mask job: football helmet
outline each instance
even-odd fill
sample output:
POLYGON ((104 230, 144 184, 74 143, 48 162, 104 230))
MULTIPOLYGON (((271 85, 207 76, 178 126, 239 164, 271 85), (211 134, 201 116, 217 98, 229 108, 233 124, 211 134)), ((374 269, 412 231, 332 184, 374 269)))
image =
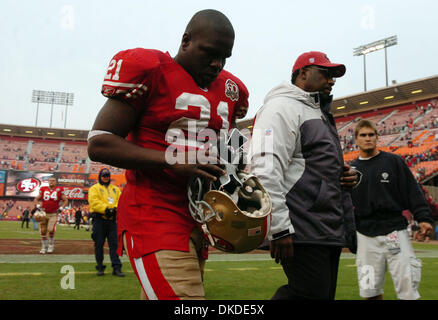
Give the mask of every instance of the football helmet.
POLYGON ((34 216, 35 221, 40 222, 45 216, 46 218, 46 213, 43 208, 39 208, 35 211, 34 216))
POLYGON ((222 251, 232 253, 244 253, 255 249, 261 245, 270 229, 272 205, 271 199, 257 177, 242 170, 241 166, 225 163, 226 174, 219 177, 217 181, 208 183, 200 177, 195 177, 190 180, 188 188, 189 208, 191 214, 195 221, 199 223, 207 239, 212 246, 222 251))

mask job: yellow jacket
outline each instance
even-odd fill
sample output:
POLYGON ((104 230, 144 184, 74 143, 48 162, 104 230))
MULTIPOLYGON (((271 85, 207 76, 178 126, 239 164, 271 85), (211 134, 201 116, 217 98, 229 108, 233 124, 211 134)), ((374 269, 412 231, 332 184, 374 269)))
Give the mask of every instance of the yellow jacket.
POLYGON ((109 184, 108 187, 104 186, 99 183, 97 183, 90 188, 88 192, 88 197, 89 209, 90 213, 95 213, 102 214, 104 219, 107 218, 104 216, 106 208, 117 208, 119 199, 121 193, 120 189, 116 186, 109 184))

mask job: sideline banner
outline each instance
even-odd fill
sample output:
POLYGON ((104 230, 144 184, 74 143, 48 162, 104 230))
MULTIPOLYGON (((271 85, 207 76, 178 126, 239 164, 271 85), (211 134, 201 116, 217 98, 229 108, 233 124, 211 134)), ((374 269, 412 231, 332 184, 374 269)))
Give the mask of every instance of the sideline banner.
POLYGON ((6 178, 6 171, 0 170, 0 197, 3 197, 5 194, 6 178))
MULTIPOLYGON (((12 197, 24 197, 22 198, 35 197, 38 195, 40 187, 43 186, 48 185, 48 181, 50 177, 55 176, 58 180, 58 185, 64 187, 66 195, 68 199, 85 200, 87 199, 87 193, 90 183, 88 180, 88 174, 58 173, 36 172, 16 171, 10 170, 6 176, 6 190, 2 196, 0 191, 0 196, 12 197)), ((1 183, 1 171, 0 172, 0 185, 1 183)))

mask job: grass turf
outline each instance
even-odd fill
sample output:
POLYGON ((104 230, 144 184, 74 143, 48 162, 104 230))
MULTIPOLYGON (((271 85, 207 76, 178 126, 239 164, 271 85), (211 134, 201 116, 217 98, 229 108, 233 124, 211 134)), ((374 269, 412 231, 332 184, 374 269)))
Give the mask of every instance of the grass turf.
MULTIPOLYGON (((111 269, 108 270, 106 276, 96 277, 93 263, 0 263, 0 300, 19 300, 24 299, 33 300, 135 300, 139 298, 139 284, 129 264, 124 264, 125 278, 119 278, 111 275, 111 269), (64 265, 71 266, 74 270, 74 281, 70 278, 64 278, 73 275, 69 272, 61 272, 64 265), (63 282, 69 284, 70 288, 62 287, 63 282), (74 288, 70 287, 74 283, 74 288)), ((261 300, 270 299, 277 288, 286 282, 282 269, 272 261, 211 261, 206 264, 205 281, 206 298, 214 300, 261 300)), ((356 272, 353 259, 342 259, 340 265, 336 300, 359 300, 356 272)), ((422 281, 420 287, 420 291, 423 300, 438 300, 437 284, 438 280, 436 269, 438 258, 423 258, 422 281)), ((388 275, 385 287, 384 299, 396 299, 391 279, 388 275)))
MULTIPOLYGON (((135 300, 139 298, 140 291, 138 282, 129 263, 124 263, 123 270, 126 274, 126 278, 119 278, 111 275, 111 268, 109 267, 105 276, 99 278, 95 274, 94 263, 4 263, 0 262, 0 300, 135 300), (61 272, 63 265, 71 265, 74 270, 74 289, 63 289, 61 285, 64 277, 73 274, 61 272)), ((205 276, 205 290, 207 299, 216 300, 261 300, 270 299, 277 288, 286 283, 287 280, 280 266, 271 260, 263 261, 213 261, 209 260, 206 265, 205 276)), ((355 263, 354 258, 347 258, 340 261, 336 300, 362 300, 359 296, 355 263)), ((422 279, 419 290, 423 300, 438 300, 438 279, 437 272, 438 258, 433 257, 421 258, 423 263, 422 274, 422 279)), ((39 233, 30 229, 21 229, 21 224, 17 222, 0 222, 0 238, 7 239, 39 239, 39 233)), ((78 231, 68 227, 58 227, 56 239, 90 240, 90 233, 82 229, 78 231)), ((384 298, 390 300, 396 298, 391 278, 387 273, 384 298)), ((431 244, 413 244, 417 252, 438 252, 438 246, 431 244)), ((71 279, 68 284, 72 284, 71 279)))
MULTIPOLYGON (((40 235, 39 230, 34 230, 31 221, 28 229, 25 224, 23 228, 21 228, 21 221, 0 221, 0 239, 40 239, 40 235)), ((70 240, 91 240, 91 227, 89 232, 82 226, 79 230, 73 229, 73 225, 57 225, 55 239, 70 240)))

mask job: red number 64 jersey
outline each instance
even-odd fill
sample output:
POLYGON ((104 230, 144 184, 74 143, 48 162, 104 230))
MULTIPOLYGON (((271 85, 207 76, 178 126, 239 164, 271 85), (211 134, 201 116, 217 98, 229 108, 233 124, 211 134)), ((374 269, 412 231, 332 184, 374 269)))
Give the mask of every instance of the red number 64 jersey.
POLYGON ((41 196, 42 206, 43 207, 45 212, 48 213, 56 213, 59 208, 59 203, 62 199, 62 196, 64 191, 63 187, 55 187, 54 189, 50 189, 49 186, 42 186, 39 191, 41 196))
MULTIPOLYGON (((205 129, 211 129, 216 132, 229 129, 233 118, 246 113, 248 106, 248 91, 244 84, 236 77, 224 69, 208 88, 200 88, 182 66, 175 62, 168 53, 155 50, 137 48, 117 53, 110 62, 102 87, 102 94, 106 97, 125 101, 141 115, 136 126, 130 133, 127 139, 133 143, 142 147, 163 151, 171 144, 166 139, 169 130, 179 130, 186 135, 186 147, 194 142, 189 137, 205 129), (192 130, 194 123, 197 129, 192 130)), ((126 170, 127 184, 119 201, 118 216, 118 232, 120 241, 123 232, 127 230, 131 233, 135 244, 133 251, 134 258, 162 249, 188 251, 189 235, 195 224, 188 210, 187 189, 187 180, 168 170, 126 170)), ((119 255, 123 245, 119 242, 119 255)))

